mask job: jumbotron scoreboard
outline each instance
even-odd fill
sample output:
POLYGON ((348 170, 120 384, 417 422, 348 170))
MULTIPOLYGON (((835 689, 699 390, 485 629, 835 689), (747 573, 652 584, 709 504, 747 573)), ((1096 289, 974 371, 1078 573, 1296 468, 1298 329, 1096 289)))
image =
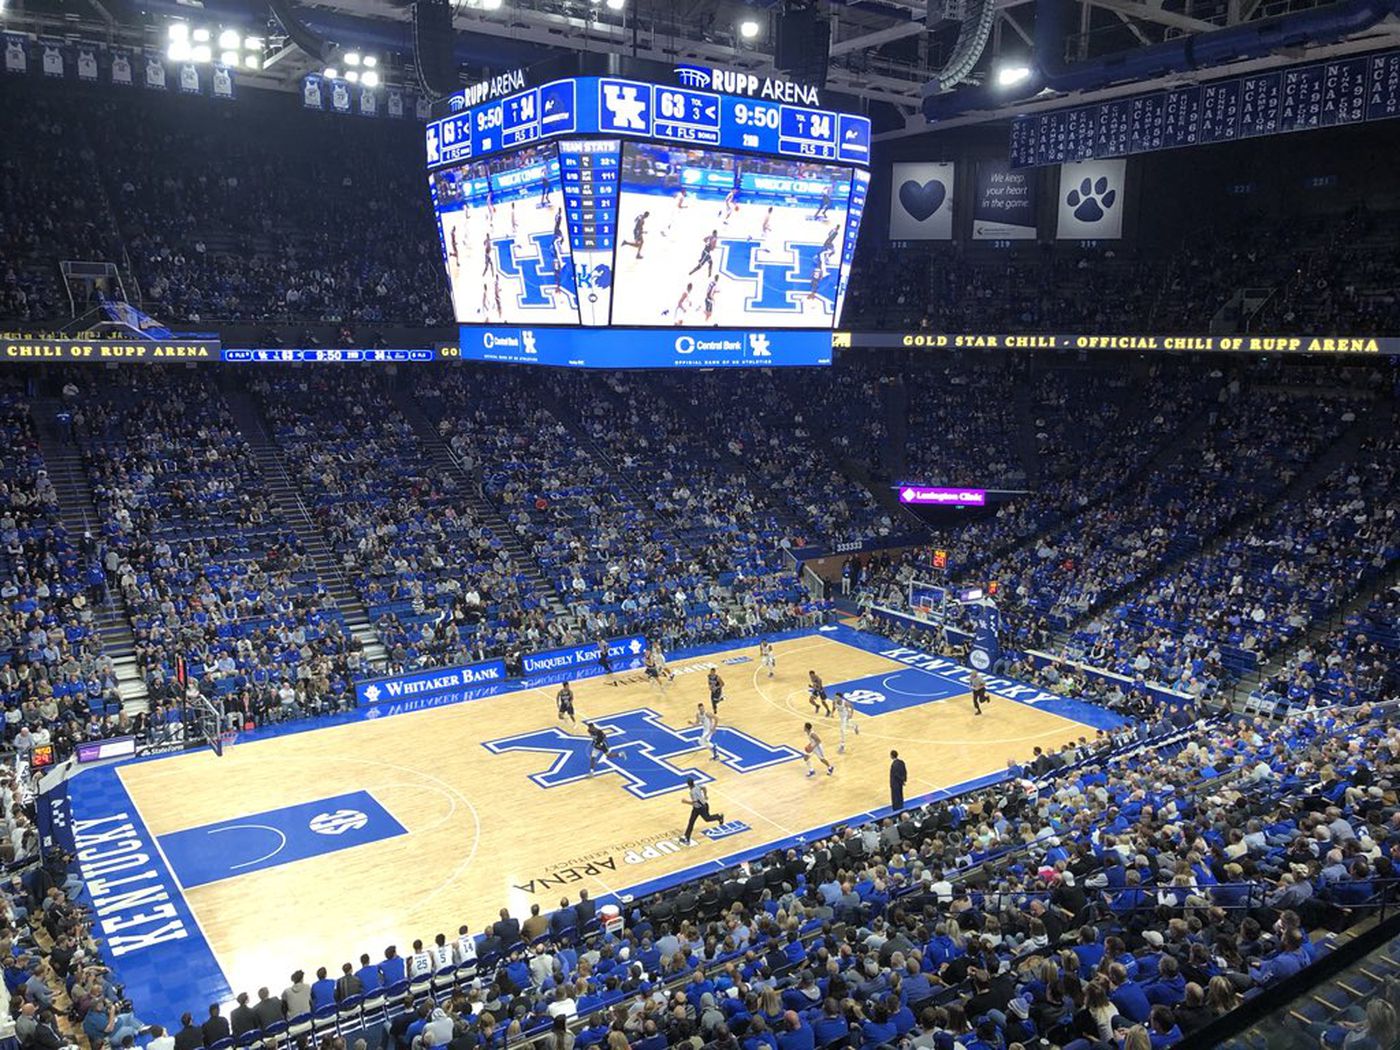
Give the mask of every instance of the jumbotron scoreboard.
POLYGON ((839 321, 869 184, 871 129, 868 118, 821 107, 815 88, 747 75, 684 65, 675 70, 675 85, 604 76, 569 76, 468 105, 426 127, 428 178, 464 358, 581 367, 694 367, 830 364, 831 332, 839 321))

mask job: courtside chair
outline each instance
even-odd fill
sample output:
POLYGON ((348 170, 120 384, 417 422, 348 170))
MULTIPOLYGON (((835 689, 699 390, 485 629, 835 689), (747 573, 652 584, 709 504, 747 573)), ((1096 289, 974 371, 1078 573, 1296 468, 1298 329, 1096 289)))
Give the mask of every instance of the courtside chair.
POLYGON ((300 1036, 308 1034, 312 1031, 313 1023, 313 1015, 310 1011, 288 1019, 287 1026, 287 1043, 293 1045, 300 1036))
POLYGON ((209 1045, 205 1050, 231 1050, 234 1044, 232 1036, 218 1039, 215 1043, 209 1045))
POLYGON ((416 1002, 429 995, 434 981, 434 975, 430 974, 411 979, 408 991, 416 1002))
POLYGON ((362 1024, 366 1029, 376 1024, 380 1025, 387 1024, 386 1007, 386 995, 383 988, 372 990, 364 995, 361 1005, 362 1024))
POLYGON ((363 1006, 366 996, 360 993, 356 993, 347 996, 338 1003, 337 1034, 344 1036, 347 1031, 352 1031, 364 1027, 365 1023, 363 1012, 363 1006))
POLYGON ((453 989, 456 983, 455 979, 458 966, 454 964, 450 964, 437 970, 431 977, 431 987, 434 1000, 439 1000, 453 989))
POLYGON ((321 1037, 338 1029, 338 1017, 341 1008, 339 1004, 332 1002, 315 1009, 310 1016, 310 1030, 315 1040, 319 1041, 321 1037))
POLYGON ((263 1036, 262 1045, 265 1050, 274 1050, 283 1043, 284 1037, 288 1031, 289 1026, 286 1020, 274 1022, 263 1029, 263 1036))
POLYGON ((235 1046, 240 1050, 249 1050, 263 1040, 263 1032, 258 1027, 247 1031, 236 1037, 235 1046))

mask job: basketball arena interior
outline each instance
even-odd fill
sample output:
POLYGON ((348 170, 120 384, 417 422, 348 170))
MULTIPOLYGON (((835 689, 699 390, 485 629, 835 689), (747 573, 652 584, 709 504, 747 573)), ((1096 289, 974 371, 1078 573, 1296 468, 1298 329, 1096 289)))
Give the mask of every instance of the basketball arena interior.
POLYGON ((0 1050, 1195 1050, 1398 1050, 1400 1018, 1400 3, 1368 0, 0 0, 0 973, 0 1050))

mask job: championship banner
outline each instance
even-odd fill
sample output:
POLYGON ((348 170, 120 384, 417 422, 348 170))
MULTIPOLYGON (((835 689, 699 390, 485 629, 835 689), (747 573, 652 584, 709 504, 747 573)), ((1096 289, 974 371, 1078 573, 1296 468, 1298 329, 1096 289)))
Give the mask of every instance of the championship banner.
POLYGON ((131 54, 127 50, 114 49, 111 54, 111 64, 110 69, 111 81, 113 85, 130 87, 133 82, 131 54))
POLYGON ((991 333, 943 333, 920 331, 916 332, 836 332, 832 334, 833 346, 845 349, 901 347, 935 349, 975 349, 1116 350, 1138 352, 1228 352, 1253 353, 1400 355, 1400 336, 1374 337, 1354 337, 1334 335, 1270 336, 1167 335, 1112 332, 1100 334, 1052 334, 1034 335, 991 333))
POLYGON ((1061 164, 1060 168, 1057 240, 1118 239, 1122 237, 1122 219, 1125 203, 1126 159, 1110 159, 1061 164))
POLYGON ((235 83, 231 68, 221 64, 214 64, 212 78, 212 96, 216 99, 232 100, 235 96, 235 83))
POLYGON ((167 90, 167 78, 163 54, 153 51, 147 53, 145 61, 145 74, 143 82, 147 88, 158 90, 167 90))
POLYGON ((891 240, 951 240, 953 196, 955 185, 955 165, 951 162, 918 162, 914 163, 893 163, 892 168, 891 207, 889 236, 891 240))
POLYGON ((5 32, 4 37, 4 66, 7 73, 24 75, 28 72, 28 39, 23 33, 5 32))
POLYGON ((976 168, 973 207, 972 240, 1035 240, 1037 233, 1036 208, 1036 177, 1033 171, 1013 171, 1005 161, 977 161, 976 168))
POLYGON ((317 74, 308 74, 303 81, 302 98, 304 108, 319 110, 323 108, 323 78, 317 74))
MULTIPOLYGON (((527 676, 590 666, 599 662, 599 650, 597 644, 590 644, 566 647, 525 655, 523 659, 524 672, 527 676)), ((615 668, 625 666, 627 661, 640 658, 646 647, 645 636, 635 635, 607 640, 609 658, 615 668)))

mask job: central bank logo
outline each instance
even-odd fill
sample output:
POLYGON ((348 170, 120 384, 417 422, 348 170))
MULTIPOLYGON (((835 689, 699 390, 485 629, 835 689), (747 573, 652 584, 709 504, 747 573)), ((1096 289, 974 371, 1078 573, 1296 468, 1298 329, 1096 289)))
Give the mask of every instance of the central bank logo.
POLYGON ((321 813, 311 819, 309 826, 312 831, 318 834, 332 836, 344 834, 349 831, 364 828, 368 822, 368 815, 362 811, 349 809, 340 809, 330 813, 321 813))
MULTIPOLYGON (((706 784, 714 779, 704 768, 716 762, 736 772, 748 773, 801 758, 799 751, 787 746, 771 746, 730 726, 717 727, 713 740, 717 760, 700 741, 701 727, 689 726, 678 729, 665 725, 659 712, 643 708, 595 719, 593 723, 606 733, 610 752, 594 769, 594 778, 615 778, 631 796, 644 799, 684 790, 687 776, 706 784)), ((550 726, 535 731, 483 742, 483 746, 493 754, 534 753, 544 756, 545 770, 529 774, 530 781, 547 790, 589 779, 589 736, 550 726)))

